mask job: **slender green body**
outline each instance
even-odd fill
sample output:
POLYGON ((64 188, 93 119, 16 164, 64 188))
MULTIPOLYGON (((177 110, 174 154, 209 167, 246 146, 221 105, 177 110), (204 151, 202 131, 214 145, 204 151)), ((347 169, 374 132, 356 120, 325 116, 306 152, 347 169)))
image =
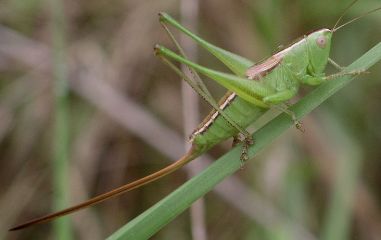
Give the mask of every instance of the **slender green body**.
MULTIPOLYGON (((324 81, 324 70, 328 61, 332 31, 328 29, 321 29, 301 38, 291 45, 262 62, 255 65, 248 60, 219 48, 207 42, 189 31, 168 15, 164 13, 159 15, 162 22, 170 24, 189 36, 223 62, 235 75, 215 71, 196 64, 164 47, 156 45, 156 53, 180 62, 209 77, 230 90, 219 103, 220 109, 241 128, 245 129, 256 120, 269 108, 273 105, 287 101, 297 94, 300 84, 317 85, 324 81)), ((191 136, 194 155, 200 155, 216 144, 236 135, 240 132, 228 120, 214 109, 195 130, 191 136)))
MULTIPOLYGON (((298 91, 300 83, 308 79, 315 78, 307 74, 313 70, 309 56, 309 48, 307 38, 302 38, 301 40, 273 56, 273 58, 282 58, 277 65, 264 76, 258 75, 257 79, 251 80, 263 85, 262 95, 257 96, 258 100, 262 100, 267 97, 276 95, 273 102, 283 101, 283 97, 276 94, 286 93, 288 99, 293 97, 298 91)), ((191 137, 192 142, 200 152, 204 152, 214 145, 226 139, 234 136, 238 134, 238 130, 231 125, 216 111, 212 111, 194 132, 191 137)), ((267 107, 244 100, 235 93, 228 93, 220 102, 221 109, 229 116, 240 126, 245 129, 266 111, 267 107)), ((197 67, 193 63, 192 67, 197 67)), ((318 69, 322 72, 323 68, 318 69)), ((209 73, 211 77, 214 74, 209 73)), ((205 71, 206 74, 210 71, 205 71)))

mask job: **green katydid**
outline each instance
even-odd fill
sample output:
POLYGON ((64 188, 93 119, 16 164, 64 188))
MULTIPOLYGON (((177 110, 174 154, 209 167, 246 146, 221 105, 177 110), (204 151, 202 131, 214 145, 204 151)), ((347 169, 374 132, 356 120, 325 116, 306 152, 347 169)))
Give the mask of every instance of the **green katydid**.
MULTIPOLYGON (((203 67, 187 59, 179 46, 182 57, 167 48, 157 45, 154 52, 159 56, 191 85, 214 109, 195 130, 191 137, 192 147, 186 154, 174 163, 152 174, 95 197, 82 203, 55 213, 28 221, 9 230, 18 230, 36 224, 46 222, 96 204, 131 190, 137 188, 170 174, 204 153, 215 145, 231 137, 237 139, 240 134, 244 136, 241 160, 245 161, 247 157, 246 153, 248 145, 252 143, 251 137, 245 129, 253 122, 261 116, 271 107, 278 107, 290 115, 300 129, 299 124, 293 113, 286 109, 284 103, 296 95, 301 84, 305 84, 314 86, 343 75, 355 75, 364 72, 360 70, 347 72, 329 58, 331 40, 333 33, 342 27, 370 13, 381 9, 377 8, 351 20, 337 27, 345 11, 332 29, 321 29, 304 36, 288 47, 260 63, 254 64, 249 60, 215 46, 195 35, 165 13, 160 13, 160 21, 168 31, 167 24, 172 26, 189 36, 225 64, 235 75, 220 72, 203 67), (214 101, 203 82, 199 80, 197 75, 194 83, 188 78, 172 63, 170 59, 180 62, 188 66, 192 71, 200 73, 216 81, 230 91, 222 98, 218 104, 214 101), (337 74, 325 76, 323 71, 328 63, 332 63, 336 67, 343 71, 337 74)), ((357 1, 355 0, 346 10, 357 1)), ((170 32, 170 36, 174 39, 170 32)))

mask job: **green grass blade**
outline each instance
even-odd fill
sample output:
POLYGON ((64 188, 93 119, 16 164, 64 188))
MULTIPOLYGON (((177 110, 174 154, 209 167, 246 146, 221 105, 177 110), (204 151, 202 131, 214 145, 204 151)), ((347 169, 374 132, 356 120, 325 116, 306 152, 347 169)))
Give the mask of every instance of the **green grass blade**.
MULTIPOLYGON (((68 206, 68 195, 69 189, 68 185, 69 177, 68 165, 69 153, 69 135, 70 129, 68 125, 68 120, 69 108, 68 103, 69 99, 68 95, 69 91, 67 75, 65 36, 65 18, 63 10, 63 0, 53 0, 51 4, 52 23, 51 24, 53 62, 53 66, 55 102, 55 114, 53 148, 52 166, 53 172, 52 181, 54 192, 52 205, 54 210, 62 209, 68 206)), ((60 219, 59 219, 53 223, 54 233, 54 239, 67 240, 72 239, 72 231, 69 218, 65 217, 60 219)))
MULTIPOLYGON (((241 151, 240 147, 236 147, 220 158, 209 167, 199 174, 190 180, 159 202, 131 221, 112 234, 108 239, 112 240, 121 239, 147 239, 153 235, 186 209, 195 201, 211 190, 217 184, 240 168, 240 159, 241 151)), ((323 84, 314 90, 291 108, 298 117, 302 117, 309 113, 322 103, 329 97, 349 83, 353 78, 348 76, 344 76, 323 84)), ((287 114, 281 114, 260 129, 253 135, 255 139, 255 143, 250 149, 249 153, 251 158, 294 124, 287 114)), ((346 70, 352 70, 361 69, 365 70, 371 67, 381 59, 381 43, 379 43, 365 54, 349 66, 346 70)))
POLYGON ((329 114, 324 114, 325 118, 320 119, 327 128, 328 138, 333 139, 335 154, 332 163, 334 171, 334 179, 331 191, 329 195, 330 200, 327 206, 327 211, 324 218, 321 234, 319 239, 324 240, 341 240, 350 239, 353 208, 353 201, 354 201, 360 173, 362 160, 362 153, 356 140, 350 133, 343 123, 338 121, 334 118, 330 117, 329 114))

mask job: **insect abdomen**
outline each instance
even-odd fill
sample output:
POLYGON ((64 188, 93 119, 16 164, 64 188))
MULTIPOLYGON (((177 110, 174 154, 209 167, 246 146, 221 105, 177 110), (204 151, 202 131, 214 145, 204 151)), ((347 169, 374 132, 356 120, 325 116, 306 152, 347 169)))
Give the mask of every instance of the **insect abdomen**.
MULTIPOLYGON (((198 151, 205 151, 209 149, 218 143, 225 140, 238 134, 238 130, 230 124, 216 111, 212 111, 204 120, 193 133, 191 137, 191 140, 194 146, 200 150, 198 151)), ((267 110, 266 108, 261 108, 250 103, 237 96, 235 93, 228 93, 220 104, 220 108, 231 118, 240 126, 245 129, 267 110)))

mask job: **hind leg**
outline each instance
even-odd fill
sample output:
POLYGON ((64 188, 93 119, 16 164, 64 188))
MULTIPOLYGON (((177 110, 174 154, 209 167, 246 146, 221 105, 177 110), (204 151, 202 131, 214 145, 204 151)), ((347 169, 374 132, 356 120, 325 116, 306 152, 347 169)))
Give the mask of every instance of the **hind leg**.
POLYGON ((249 159, 248 150, 250 146, 254 144, 254 141, 252 137, 248 137, 244 135, 240 134, 239 134, 235 136, 234 135, 232 146, 234 147, 238 144, 242 143, 242 149, 240 158, 241 162, 241 169, 242 169, 244 165, 249 159))

